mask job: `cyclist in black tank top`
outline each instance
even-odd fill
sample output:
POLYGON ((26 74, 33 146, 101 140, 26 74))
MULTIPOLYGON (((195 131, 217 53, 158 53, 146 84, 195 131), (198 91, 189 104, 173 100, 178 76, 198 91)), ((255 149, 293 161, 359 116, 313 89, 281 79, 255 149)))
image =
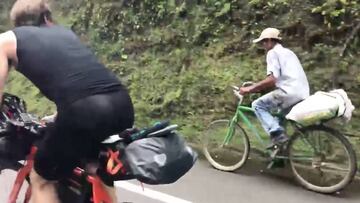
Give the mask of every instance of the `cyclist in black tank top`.
POLYGON ((59 202, 55 193, 55 185, 53 181, 70 175, 81 159, 90 156, 101 142, 108 136, 132 127, 134 120, 134 112, 132 103, 128 92, 115 75, 101 64, 90 50, 82 44, 76 35, 70 30, 53 24, 50 9, 45 0, 34 1, 18 0, 14 5, 11 12, 11 16, 16 28, 0 35, 0 100, 2 96, 9 67, 9 60, 15 65, 17 70, 30 80, 45 96, 56 104, 58 113, 53 127, 48 130, 46 138, 38 147, 38 151, 35 158, 34 169, 30 176, 32 185, 32 202, 37 203, 59 202))

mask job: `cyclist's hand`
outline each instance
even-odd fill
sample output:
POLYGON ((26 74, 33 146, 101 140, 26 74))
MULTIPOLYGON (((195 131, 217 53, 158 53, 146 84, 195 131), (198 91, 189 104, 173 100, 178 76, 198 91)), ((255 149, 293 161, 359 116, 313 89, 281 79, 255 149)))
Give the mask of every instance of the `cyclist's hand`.
POLYGON ((239 91, 240 94, 243 95, 249 94, 251 89, 250 87, 241 87, 239 91))

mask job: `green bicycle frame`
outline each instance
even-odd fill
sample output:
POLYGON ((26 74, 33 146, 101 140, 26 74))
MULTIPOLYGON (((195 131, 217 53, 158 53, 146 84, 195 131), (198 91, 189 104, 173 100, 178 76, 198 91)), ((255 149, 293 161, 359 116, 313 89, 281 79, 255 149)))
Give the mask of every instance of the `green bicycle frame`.
MULTIPOLYGON (((239 102, 237 108, 235 115, 234 115, 229 124, 226 135, 223 142, 223 146, 229 144, 234 134, 235 125, 241 121, 246 126, 252 131, 250 132, 256 136, 256 137, 260 142, 265 149, 266 145, 266 144, 264 140, 260 135, 258 130, 257 129, 251 122, 245 114, 246 113, 250 113, 255 114, 255 110, 250 107, 241 105, 241 102, 239 102)), ((273 115, 281 119, 283 119, 281 113, 275 113, 273 115)), ((287 159, 287 157, 283 156, 276 156, 279 158, 287 159)), ((293 126, 299 129, 299 126, 293 124, 292 126, 293 126)), ((270 150, 266 150, 267 154, 271 154, 270 150)), ((285 121, 287 120, 282 120, 285 121)))
MULTIPOLYGON (((251 122, 245 114, 246 113, 250 113, 255 114, 255 110, 250 107, 241 105, 241 100, 238 104, 236 112, 234 116, 231 120, 229 124, 227 132, 223 142, 223 145, 228 145, 231 140, 234 134, 235 125, 241 121, 247 127, 251 130, 251 133, 255 135, 257 139, 265 149, 266 145, 266 144, 264 140, 260 135, 258 130, 257 129, 251 122)), ((281 113, 272 114, 284 121, 281 113)), ((267 155, 272 153, 268 150, 266 150, 267 155)), ((278 157, 281 158, 287 158, 285 157, 278 157)))
POLYGON ((244 106, 243 107, 239 101, 236 112, 234 116, 229 124, 228 132, 227 133, 225 137, 224 142, 225 145, 229 143, 232 138, 234 134, 234 128, 236 124, 240 121, 242 121, 247 127, 251 129, 251 131, 264 146, 265 146, 265 141, 263 140, 258 132, 255 127, 246 116, 244 113, 244 112, 251 113, 255 114, 254 110, 250 107, 244 106))

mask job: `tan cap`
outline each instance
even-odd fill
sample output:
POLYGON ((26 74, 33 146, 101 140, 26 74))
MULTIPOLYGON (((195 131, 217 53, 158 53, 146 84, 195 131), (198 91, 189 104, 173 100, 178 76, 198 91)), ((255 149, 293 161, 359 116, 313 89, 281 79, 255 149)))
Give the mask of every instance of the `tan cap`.
POLYGON ((269 38, 281 40, 281 37, 279 37, 280 31, 278 29, 274 28, 267 28, 263 30, 259 38, 258 38, 254 40, 253 39, 253 43, 257 43, 263 40, 264 39, 271 39, 269 38))

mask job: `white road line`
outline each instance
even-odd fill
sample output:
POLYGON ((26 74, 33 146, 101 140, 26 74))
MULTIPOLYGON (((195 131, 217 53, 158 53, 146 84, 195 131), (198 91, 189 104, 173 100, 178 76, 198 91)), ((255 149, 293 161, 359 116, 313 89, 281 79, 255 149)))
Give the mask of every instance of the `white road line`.
POLYGON ((152 199, 158 200, 162 202, 169 203, 192 203, 192 202, 185 200, 169 195, 159 192, 149 189, 145 187, 144 190, 142 188, 140 184, 138 185, 133 184, 128 182, 122 181, 118 181, 114 183, 116 187, 124 189, 141 195, 144 196, 148 197, 152 199))

